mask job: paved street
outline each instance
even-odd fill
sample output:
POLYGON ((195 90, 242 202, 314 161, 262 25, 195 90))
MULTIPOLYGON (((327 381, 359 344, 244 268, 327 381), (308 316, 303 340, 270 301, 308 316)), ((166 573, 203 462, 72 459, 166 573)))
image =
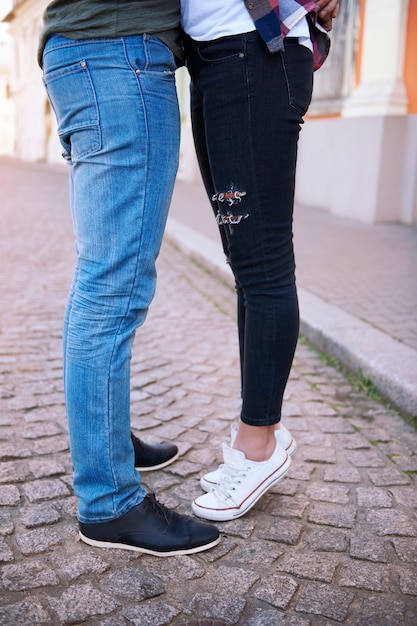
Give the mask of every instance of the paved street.
MULTIPOLYGON (((101 626, 222 626, 226 624, 245 626, 414 626, 417 622, 417 432, 392 409, 355 386, 306 343, 300 341, 286 394, 283 421, 297 439, 298 447, 290 471, 244 518, 221 524, 222 541, 215 549, 194 556, 160 559, 119 550, 99 550, 79 542, 62 386, 61 323, 74 260, 66 177, 59 168, 0 160, 0 626, 76 625, 101 626)), ((166 239, 159 262, 157 294, 144 327, 137 332, 132 369, 132 428, 145 441, 174 440, 182 453, 178 461, 161 472, 143 473, 143 480, 162 502, 190 515, 190 501, 201 493, 198 480, 204 471, 215 468, 220 461, 221 442, 229 439, 230 427, 239 411, 239 373, 233 290, 182 253, 166 239)))

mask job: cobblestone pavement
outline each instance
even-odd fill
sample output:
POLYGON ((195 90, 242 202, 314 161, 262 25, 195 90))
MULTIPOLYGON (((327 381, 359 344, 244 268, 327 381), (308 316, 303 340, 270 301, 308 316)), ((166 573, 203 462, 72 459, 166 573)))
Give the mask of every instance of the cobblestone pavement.
MULTIPOLYGON (((193 556, 161 559, 117 550, 97 550, 78 541, 62 386, 61 321, 72 270, 73 248, 65 176, 46 167, 1 161, 0 166, 0 525, 0 625, 15 626, 83 624, 99 626, 138 626, 236 624, 243 626, 328 626, 338 624, 353 626, 414 626, 417 622, 417 432, 391 409, 360 392, 302 341, 299 345, 286 394, 284 421, 299 443, 290 471, 244 518, 221 524, 223 540, 215 549, 193 556)), ((166 242, 159 263, 158 291, 145 326, 138 331, 132 364, 132 428, 147 441, 175 440, 183 453, 178 461, 162 471, 143 474, 144 483, 167 505, 190 514, 190 500, 201 493, 198 478, 204 470, 214 468, 220 460, 220 443, 229 437, 230 425, 238 413, 239 380, 233 292, 166 242)))

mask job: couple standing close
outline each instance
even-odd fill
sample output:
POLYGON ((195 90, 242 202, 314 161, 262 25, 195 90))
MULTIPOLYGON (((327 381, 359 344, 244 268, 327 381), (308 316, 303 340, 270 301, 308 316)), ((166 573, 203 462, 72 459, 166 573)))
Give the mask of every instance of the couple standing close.
POLYGON ((185 62, 190 73, 193 134, 202 177, 219 229, 224 251, 236 279, 242 406, 239 423, 233 426, 230 445, 223 445, 224 464, 200 479, 205 492, 191 504, 196 517, 216 521, 232 520, 246 513, 267 490, 288 471, 296 441, 280 422, 282 401, 298 338, 299 322, 292 240, 292 219, 298 134, 311 99, 313 71, 325 61, 329 45, 327 33, 338 10, 339 0, 210 0, 147 0, 52 0, 45 10, 39 51, 44 83, 57 120, 59 136, 70 171, 70 200, 76 243, 76 265, 64 321, 64 387, 81 539, 90 545, 131 549, 159 556, 195 553, 215 546, 221 540, 217 527, 167 509, 141 486, 140 471, 162 468, 177 459, 179 449, 171 443, 149 445, 134 436, 130 428, 130 356, 136 328, 143 324, 156 287, 155 262, 159 252, 178 165, 180 126, 174 70, 185 62))

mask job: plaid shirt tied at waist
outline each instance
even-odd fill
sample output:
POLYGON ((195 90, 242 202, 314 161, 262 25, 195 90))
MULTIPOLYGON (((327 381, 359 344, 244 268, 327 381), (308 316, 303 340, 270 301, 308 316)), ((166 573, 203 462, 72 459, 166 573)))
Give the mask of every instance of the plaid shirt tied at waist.
POLYGON ((303 17, 307 16, 310 28, 310 35, 313 46, 313 57, 314 71, 322 66, 328 55, 330 47, 330 39, 326 32, 317 24, 317 8, 314 0, 244 0, 247 9, 260 35, 266 43, 270 52, 273 53, 284 49, 284 39, 287 34, 303 17))

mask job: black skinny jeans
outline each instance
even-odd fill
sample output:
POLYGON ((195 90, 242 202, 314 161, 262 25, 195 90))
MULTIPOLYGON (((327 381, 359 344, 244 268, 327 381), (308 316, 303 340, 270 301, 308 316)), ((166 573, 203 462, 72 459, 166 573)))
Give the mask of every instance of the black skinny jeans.
POLYGON ((302 118, 311 101, 313 68, 312 53, 295 39, 285 39, 285 53, 270 54, 258 33, 254 32, 201 43, 186 39, 187 62, 191 77, 191 104, 193 132, 201 174, 218 223, 224 250, 234 274, 237 293, 242 392, 241 418, 244 423, 256 426, 272 425, 280 421, 283 396, 293 359, 299 331, 299 316, 295 277, 292 224, 297 145, 302 118))

